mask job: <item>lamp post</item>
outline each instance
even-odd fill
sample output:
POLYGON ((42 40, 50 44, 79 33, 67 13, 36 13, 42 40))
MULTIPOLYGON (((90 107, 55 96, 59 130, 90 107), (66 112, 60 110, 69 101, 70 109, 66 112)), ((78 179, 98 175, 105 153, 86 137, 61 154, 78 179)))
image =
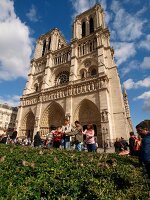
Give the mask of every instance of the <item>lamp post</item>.
POLYGON ((106 140, 106 136, 108 133, 108 129, 103 127, 102 132, 103 136, 103 140, 104 144, 103 143, 104 153, 106 153, 107 145, 106 140))

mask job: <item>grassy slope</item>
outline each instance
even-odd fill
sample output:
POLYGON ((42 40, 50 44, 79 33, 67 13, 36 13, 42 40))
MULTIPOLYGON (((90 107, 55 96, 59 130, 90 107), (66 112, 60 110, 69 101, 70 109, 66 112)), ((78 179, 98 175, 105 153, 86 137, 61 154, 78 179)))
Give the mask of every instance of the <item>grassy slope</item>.
POLYGON ((110 155, 83 152, 81 153, 77 153, 68 151, 35 149, 27 147, 16 147, 4 145, 0 145, 0 199, 18 199, 22 200, 27 199, 40 199, 40 197, 45 191, 45 195, 49 199, 83 199, 90 200, 94 199, 107 200, 125 200, 130 199, 132 200, 137 199, 148 200, 148 188, 146 185, 145 179, 143 176, 142 169, 138 167, 138 162, 136 159, 129 157, 121 157, 114 154, 108 154, 110 155))

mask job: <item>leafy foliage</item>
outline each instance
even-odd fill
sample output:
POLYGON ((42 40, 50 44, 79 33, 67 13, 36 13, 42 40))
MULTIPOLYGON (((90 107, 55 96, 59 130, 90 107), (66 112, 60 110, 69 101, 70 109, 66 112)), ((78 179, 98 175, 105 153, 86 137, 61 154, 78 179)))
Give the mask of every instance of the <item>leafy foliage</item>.
POLYGON ((28 147, 0 145, 0 199, 24 200, 28 199, 32 200, 39 199, 65 200, 63 199, 72 200, 93 200, 121 200, 148 199, 148 188, 142 173, 142 169, 138 167, 138 162, 135 158, 127 157, 121 157, 115 154, 102 154, 82 152, 76 152, 57 150, 37 149, 28 147))

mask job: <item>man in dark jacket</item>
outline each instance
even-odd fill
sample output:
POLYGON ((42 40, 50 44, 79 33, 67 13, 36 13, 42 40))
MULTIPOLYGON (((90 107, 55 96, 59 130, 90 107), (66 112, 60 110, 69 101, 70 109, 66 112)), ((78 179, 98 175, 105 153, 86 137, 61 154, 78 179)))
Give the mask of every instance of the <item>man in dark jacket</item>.
POLYGON ((136 126, 137 131, 140 136, 142 137, 142 141, 140 153, 140 159, 145 165, 148 175, 148 176, 150 180, 150 131, 149 133, 147 125, 144 121, 142 122, 136 126))
POLYGON ((34 147, 38 147, 38 146, 42 145, 42 139, 41 139, 39 131, 38 131, 34 137, 34 147))

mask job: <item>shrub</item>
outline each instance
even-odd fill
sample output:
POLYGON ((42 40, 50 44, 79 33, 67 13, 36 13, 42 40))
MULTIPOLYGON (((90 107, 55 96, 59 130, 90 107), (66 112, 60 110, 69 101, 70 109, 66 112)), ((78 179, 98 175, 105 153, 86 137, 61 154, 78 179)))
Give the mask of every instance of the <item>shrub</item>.
POLYGON ((144 177, 143 176, 142 169, 138 166, 138 162, 135 158, 129 157, 121 157, 115 154, 104 154, 81 152, 76 152, 61 150, 57 150, 37 149, 29 147, 14 146, 4 145, 0 145, 0 199, 24 200, 28 199, 32 200, 39 199, 62 199, 74 200, 79 199, 92 200, 121 200, 148 199, 148 188, 144 177))

